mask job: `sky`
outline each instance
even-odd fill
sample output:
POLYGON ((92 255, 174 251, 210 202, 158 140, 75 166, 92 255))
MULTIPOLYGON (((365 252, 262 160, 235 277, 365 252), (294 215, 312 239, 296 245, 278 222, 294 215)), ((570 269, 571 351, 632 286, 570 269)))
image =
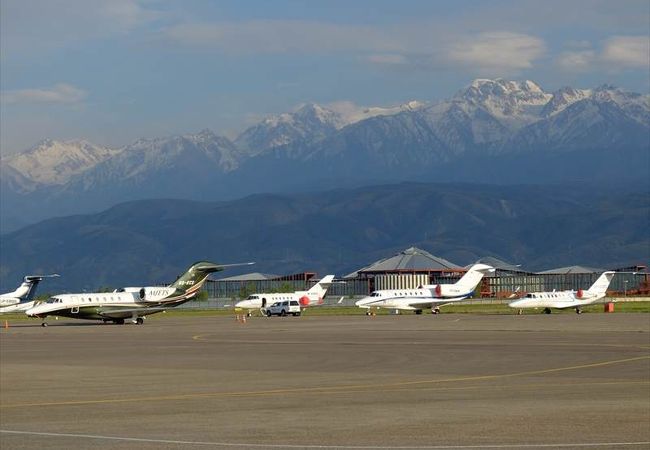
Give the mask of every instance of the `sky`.
POLYGON ((119 147, 142 137, 159 137, 197 132, 206 128, 232 138, 267 115, 290 111, 309 101, 325 105, 348 101, 361 106, 394 106, 411 100, 434 101, 449 98, 476 78, 532 79, 549 92, 564 86, 591 88, 605 83, 645 94, 650 93, 650 3, 646 0, 511 0, 301 0, 170 1, 163 0, 0 0, 0 156, 27 149, 42 139, 86 139, 97 144, 119 147))

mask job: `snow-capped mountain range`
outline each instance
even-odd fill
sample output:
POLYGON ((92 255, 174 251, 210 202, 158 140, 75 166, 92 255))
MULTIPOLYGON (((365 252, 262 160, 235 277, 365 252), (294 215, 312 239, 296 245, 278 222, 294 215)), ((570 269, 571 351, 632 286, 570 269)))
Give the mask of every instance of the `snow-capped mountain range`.
MULTIPOLYGON (((296 188, 353 179, 360 184, 365 180, 401 180, 492 181, 503 178, 514 182, 539 181, 512 175, 530 169, 542 171, 539 161, 544 159, 551 170, 559 163, 567 168, 580 168, 580 161, 589 165, 591 157, 598 158, 600 170, 591 174, 595 179, 610 176, 610 168, 600 161, 620 157, 617 153, 634 150, 628 162, 637 175, 647 156, 650 145, 650 96, 627 92, 607 85, 591 89, 563 88, 549 94, 532 81, 518 81, 478 79, 449 99, 432 103, 414 100, 394 107, 359 107, 346 101, 328 105, 304 104, 292 112, 272 116, 245 130, 233 141, 207 130, 196 134, 139 140, 122 148, 110 149, 81 140, 61 141, 45 140, 24 152, 4 158, 1 162, 4 232, 9 225, 4 216, 17 213, 29 221, 63 213, 80 212, 136 198, 171 197, 206 199, 231 198, 249 193, 296 188), (562 159, 549 160, 554 154, 562 159)), ((553 181, 563 181, 560 173, 553 181)))

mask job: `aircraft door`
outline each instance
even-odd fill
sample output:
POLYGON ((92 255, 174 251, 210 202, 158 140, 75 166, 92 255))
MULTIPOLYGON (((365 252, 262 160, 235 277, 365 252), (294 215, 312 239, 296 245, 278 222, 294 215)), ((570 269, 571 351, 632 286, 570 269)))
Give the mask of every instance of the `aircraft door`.
POLYGON ((263 308, 266 307, 267 302, 266 299, 267 298, 262 298, 262 306, 263 308))
POLYGON ((79 300, 78 297, 74 296, 70 299, 72 299, 73 305, 71 308, 71 313, 75 314, 79 312, 79 308, 78 304, 79 300))

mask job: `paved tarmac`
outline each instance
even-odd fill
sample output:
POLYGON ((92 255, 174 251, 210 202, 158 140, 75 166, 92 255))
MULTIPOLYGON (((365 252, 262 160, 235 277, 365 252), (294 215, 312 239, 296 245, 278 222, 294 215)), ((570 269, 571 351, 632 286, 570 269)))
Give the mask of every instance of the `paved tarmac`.
POLYGON ((477 315, 445 314, 429 315, 257 318, 242 324, 230 317, 194 318, 151 316, 145 325, 101 325, 93 322, 50 320, 50 327, 41 328, 38 321, 17 323, 0 331, 0 445, 1 449, 82 448, 96 449, 301 448, 350 449, 463 448, 650 448, 650 314, 477 315))

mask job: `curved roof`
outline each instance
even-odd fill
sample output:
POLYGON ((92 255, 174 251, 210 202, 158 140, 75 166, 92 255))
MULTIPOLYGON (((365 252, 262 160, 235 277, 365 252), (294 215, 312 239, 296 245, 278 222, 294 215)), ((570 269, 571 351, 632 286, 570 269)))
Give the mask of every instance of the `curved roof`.
POLYGON ((349 278, 356 277, 358 273, 375 272, 412 271, 433 271, 456 270, 462 270, 463 268, 449 261, 431 254, 421 249, 415 247, 411 247, 393 256, 377 261, 374 263, 345 276, 345 278, 349 278))
POLYGON ((600 273, 604 271, 603 269, 587 267, 576 265, 575 266, 571 266, 553 269, 548 270, 537 273, 539 274, 587 274, 600 273))
POLYGON ((511 264, 497 258, 488 256, 489 257, 483 257, 476 261, 476 263, 481 263, 489 265, 493 267, 498 270, 521 273, 527 273, 528 271, 523 268, 519 265, 511 264))
POLYGON ((270 280, 278 278, 278 275, 269 274, 265 274, 254 272, 256 273, 250 273, 244 274, 223 278, 218 279, 217 281, 251 281, 270 280))

